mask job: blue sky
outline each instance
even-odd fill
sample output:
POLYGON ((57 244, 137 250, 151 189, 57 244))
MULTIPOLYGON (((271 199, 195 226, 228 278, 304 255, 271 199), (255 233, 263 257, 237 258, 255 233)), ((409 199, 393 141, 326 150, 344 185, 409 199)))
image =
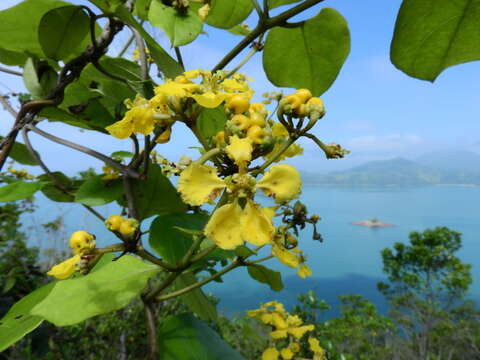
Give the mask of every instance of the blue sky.
MULTIPOLYGON (((318 149, 311 143, 304 141, 305 155, 291 162, 304 170, 327 171, 346 168, 371 160, 401 156, 413 159, 421 154, 437 150, 468 149, 480 149, 480 124, 479 120, 480 83, 473 80, 478 78, 480 64, 475 62, 449 68, 439 76, 434 84, 411 78, 396 69, 389 61, 389 47, 400 0, 379 1, 327 0, 301 15, 298 20, 315 15, 322 7, 334 7, 348 20, 351 33, 351 52, 335 83, 322 97, 326 105, 327 115, 316 126, 313 132, 325 142, 337 142, 353 152, 344 160, 326 160, 318 149)), ((211 68, 230 49, 239 41, 239 37, 205 26, 206 34, 200 35, 196 42, 183 48, 183 53, 187 68, 211 68)), ((71 174, 88 166, 99 168, 102 164, 62 147, 32 135, 32 141, 52 168, 56 170, 62 169, 71 174)), ((92 147, 107 154, 118 149, 129 149, 129 142, 116 140, 111 137, 91 132, 82 132, 70 127, 57 124, 42 124, 42 128, 69 139, 92 147)), ((175 145, 169 144, 159 147, 159 152, 176 161, 183 152, 195 156, 195 151, 187 148, 196 142, 179 124, 173 129, 175 145)), ((264 76, 259 53, 242 70, 255 79, 252 85, 258 96, 264 92, 276 89, 264 76)), ((0 92, 17 91, 24 86, 20 78, 0 72, 0 92)), ((8 113, 0 109, 0 132, 5 133, 13 121, 8 113)), ((155 37, 164 47, 168 47, 168 41, 159 29, 148 27, 155 37)), ((129 35, 125 32, 110 49, 110 54, 116 54, 122 48, 122 41, 129 35)), ((3 0, 0 9, 12 6, 20 1, 3 0)), ((256 19, 252 15, 247 21, 253 25, 256 19)), ((88 3, 84 1, 72 1, 76 3, 88 3)))

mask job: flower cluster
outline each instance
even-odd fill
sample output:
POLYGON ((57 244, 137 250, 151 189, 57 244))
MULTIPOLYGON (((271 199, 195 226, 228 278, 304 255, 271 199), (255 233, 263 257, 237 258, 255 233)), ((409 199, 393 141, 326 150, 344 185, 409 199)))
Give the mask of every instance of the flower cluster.
POLYGON ((8 167, 8 172, 14 176, 19 179, 30 179, 28 180, 34 179, 34 176, 28 173, 26 169, 22 169, 18 170, 12 167, 8 167))
MULTIPOLYGON (((262 360, 276 360, 280 358, 286 360, 294 359, 295 354, 299 353, 301 349, 301 345, 300 340, 306 333, 314 330, 314 324, 304 325, 302 319, 297 315, 292 315, 287 312, 282 304, 272 301, 262 305, 258 310, 251 310, 246 313, 251 317, 254 318, 271 327, 270 337, 272 342, 283 343, 283 347, 278 351, 277 346, 270 346, 262 353, 262 360)), ((308 340, 310 351, 313 352, 313 360, 326 360, 325 351, 321 348, 317 339, 309 336, 308 340)))
POLYGON ((70 277, 75 271, 79 270, 79 266, 83 258, 90 254, 94 251, 96 245, 95 236, 85 231, 76 231, 71 235, 70 242, 70 246, 74 255, 74 256, 52 267, 50 271, 47 272, 48 275, 53 276, 59 279, 65 279, 70 277))

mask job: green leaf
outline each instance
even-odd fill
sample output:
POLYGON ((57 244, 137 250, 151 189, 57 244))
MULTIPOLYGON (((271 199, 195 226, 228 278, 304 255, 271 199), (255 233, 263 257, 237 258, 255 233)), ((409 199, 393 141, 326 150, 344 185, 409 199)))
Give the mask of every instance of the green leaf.
POLYGON ((396 20, 395 29, 390 52, 391 61, 396 67, 410 76, 420 79, 434 81, 442 71, 451 66, 480 59, 480 1, 462 0, 453 1, 445 0, 405 0, 402 4, 396 20))
MULTIPOLYGON (((107 133, 104 128, 113 122, 113 119, 105 108, 103 112, 99 114, 97 112, 97 117, 92 118, 87 115, 84 110, 78 115, 74 115, 65 110, 54 107, 47 107, 40 110, 39 116, 43 117, 52 122, 61 122, 84 129, 91 130, 95 130, 100 132, 107 133)), ((92 106, 92 101, 87 100, 87 104, 91 104, 89 105, 92 106)))
POLYGON ((40 57, 44 56, 38 40, 37 30, 41 19, 45 13, 55 8, 68 5, 66 2, 54 0, 27 0, 0 12, 0 47, 4 49, 16 52, 33 54, 40 57))
POLYGON ((87 179, 79 188, 75 195, 75 202, 90 206, 94 206, 103 205, 119 199, 123 196, 123 188, 122 181, 119 179, 108 181, 102 180, 103 175, 98 175, 87 179))
POLYGON ((120 19, 137 30, 145 41, 152 57, 159 71, 169 78, 174 78, 184 71, 181 65, 176 61, 155 41, 135 19, 129 11, 123 6, 122 6, 117 9, 116 14, 120 19))
POLYGON ((135 3, 134 10, 134 14, 138 16, 141 20, 148 20, 148 14, 150 7, 151 1, 153 0, 136 0, 135 3))
POLYGON ((82 181, 72 179, 68 177, 64 174, 60 172, 53 172, 53 174, 57 179, 58 181, 63 187, 67 193, 57 188, 54 184, 50 177, 46 174, 40 175, 39 178, 44 184, 42 187, 41 192, 48 198, 53 201, 60 202, 74 202, 74 198, 73 194, 75 193, 82 181))
POLYGON ((5 49, 0 48, 0 63, 11 66, 15 66, 15 65, 23 67, 25 63, 27 60, 28 56, 22 53, 14 51, 10 51, 5 49))
POLYGON ((350 51, 350 37, 347 22, 335 9, 324 8, 314 17, 293 28, 285 28, 277 27, 272 29, 268 34, 263 53, 263 65, 268 78, 275 86, 298 88, 307 88, 317 97, 330 87, 336 78, 350 51))
POLYGON ((185 45, 193 41, 202 31, 203 23, 194 10, 199 8, 192 5, 191 3, 185 13, 181 13, 173 7, 164 5, 159 0, 154 0, 151 4, 148 16, 151 23, 155 26, 163 30, 170 40, 173 47, 185 45))
MULTIPOLYGON (((184 213, 187 209, 186 205, 181 200, 176 190, 167 178, 163 175, 160 167, 155 164, 150 164, 146 180, 138 180, 134 182, 134 193, 139 214, 141 220, 155 215, 165 214, 184 213)), ((124 204, 123 199, 119 203, 124 204)))
POLYGON ((257 254, 249 248, 244 245, 239 245, 241 246, 236 247, 234 251, 237 256, 245 258, 252 255, 253 255, 257 254))
MULTIPOLYGON (((199 316, 202 320, 216 322, 218 317, 217 313, 216 308, 200 288, 198 288, 185 294, 180 296, 180 298, 187 306, 191 311, 199 316)), ((182 273, 176 280, 174 284, 176 290, 179 290, 194 284, 198 281, 195 275, 191 273, 182 273)))
MULTIPOLYGON (((24 144, 17 142, 16 141, 13 145, 9 155, 12 159, 21 164, 28 165, 38 165, 37 161, 36 160, 30 153, 28 149, 24 144)), ((0 140, 2 140, 4 136, 0 136, 0 140)), ((38 155, 36 151, 34 152, 38 155)))
POLYGON ((23 81, 25 86, 31 95, 35 98, 42 98, 43 93, 34 63, 34 59, 30 58, 29 57, 24 66, 23 77, 23 81))
POLYGON ((192 237, 175 228, 176 226, 187 229, 198 230, 202 230, 209 217, 203 214, 193 214, 180 213, 176 214, 168 214, 157 216, 151 225, 149 236, 149 244, 159 255, 169 263, 175 264, 180 261, 192 244, 192 237))
POLYGON ((245 36, 249 34, 250 33, 252 29, 246 24, 239 24, 227 30, 231 33, 235 35, 245 36))
POLYGON ((44 321, 42 317, 33 315, 30 313, 32 308, 38 303, 42 301, 51 291, 56 284, 53 282, 36 290, 24 297, 12 306, 8 312, 0 321, 0 352, 4 350, 40 325, 44 321))
POLYGON ((58 76, 55 70, 49 65, 44 61, 38 61, 32 58, 28 58, 24 66, 23 77, 24 84, 27 89, 30 93, 34 99, 39 99, 44 97, 49 94, 52 89, 56 86, 58 76), (41 74, 41 77, 38 75, 41 74))
POLYGON ((253 7, 251 0, 213 0, 210 5, 210 10, 205 20, 206 23, 212 26, 224 29, 230 29, 244 21, 252 11, 253 7))
POLYGON ((199 129, 202 134, 206 138, 214 136, 217 132, 222 131, 227 120, 226 114, 223 106, 219 106, 216 108, 203 108, 199 116, 198 121, 198 125, 199 129))
POLYGON ((89 32, 90 24, 90 18, 80 6, 65 6, 51 10, 44 15, 40 21, 38 29, 38 39, 44 53, 48 57, 55 60, 62 60, 75 51, 78 43, 82 42, 89 32))
POLYGON ((243 360, 244 358, 221 339, 219 335, 203 322, 190 314, 183 314, 167 318, 163 323, 158 334, 160 353, 160 359, 165 360, 243 360))
POLYGON ((98 8, 107 13, 114 13, 120 5, 121 6, 126 1, 124 0, 88 0, 92 3, 98 7, 98 8))
POLYGON ((42 187, 43 183, 41 182, 29 182, 17 181, 4 186, 0 187, 0 202, 4 202, 13 201, 19 200, 31 197, 32 195, 42 187))
POLYGON ((249 275, 254 279, 262 283, 268 284, 273 291, 281 291, 284 287, 281 277, 281 274, 278 272, 270 269, 262 265, 259 265, 250 265, 247 267, 249 275))
POLYGON ((54 287, 48 295, 31 309, 31 314, 40 316, 58 326, 72 325, 91 317, 119 309, 125 306, 143 290, 149 278, 160 271, 158 266, 146 263, 136 258, 126 255, 115 261, 110 262, 88 275, 56 282, 54 287))
POLYGON ((271 9, 284 5, 295 3, 300 1, 302 0, 269 0, 269 8, 271 9))
POLYGON ((122 159, 129 158, 133 157, 133 153, 128 151, 114 151, 110 156, 115 159, 121 160, 122 159))

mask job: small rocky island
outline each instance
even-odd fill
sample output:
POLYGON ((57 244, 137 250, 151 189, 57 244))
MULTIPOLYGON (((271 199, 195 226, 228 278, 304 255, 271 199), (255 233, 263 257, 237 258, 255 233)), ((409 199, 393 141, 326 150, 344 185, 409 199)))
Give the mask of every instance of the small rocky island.
POLYGON ((393 226, 395 225, 391 224, 384 223, 375 218, 367 220, 364 221, 352 222, 353 225, 363 226, 376 228, 377 227, 388 227, 393 226))

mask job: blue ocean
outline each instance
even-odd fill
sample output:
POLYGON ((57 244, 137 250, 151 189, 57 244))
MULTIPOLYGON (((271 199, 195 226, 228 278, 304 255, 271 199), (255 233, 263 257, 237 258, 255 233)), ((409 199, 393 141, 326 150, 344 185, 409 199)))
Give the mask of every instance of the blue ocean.
MULTIPOLYGON (((298 278, 295 271, 271 259, 264 264, 282 273, 285 288, 279 292, 273 292, 265 285, 251 280, 245 269, 238 269, 224 276, 223 283, 212 282, 203 288, 220 299, 219 310, 230 315, 254 308, 261 302, 278 300, 292 306, 299 294, 312 290, 334 307, 338 302, 337 295, 360 294, 375 302, 382 312, 387 308, 382 295, 376 291, 376 283, 384 278, 380 253, 382 249, 393 246, 394 242, 407 242, 409 233, 439 226, 445 226, 462 233, 463 247, 458 253, 463 262, 471 264, 474 280, 470 293, 471 298, 480 299, 480 211, 480 187, 460 186, 438 186, 407 188, 360 188, 304 186, 300 199, 307 207, 310 213, 320 215, 318 230, 323 238, 323 242, 312 240, 312 228, 305 228, 300 237, 299 246, 308 256, 307 261, 313 272, 313 276, 306 279, 298 278), (382 228, 371 228, 353 225, 352 222, 375 218, 395 226, 382 228)), ((24 222, 29 227, 30 242, 43 248, 65 246, 70 232, 80 229, 87 229, 96 234, 99 245, 103 246, 114 242, 114 238, 96 218, 84 211, 80 205, 53 203, 39 196, 37 203, 39 207, 34 213, 25 215, 24 222), (63 214, 65 221, 64 236, 65 242, 61 244, 52 244, 40 225, 55 218, 63 214)), ((112 203, 98 208, 101 213, 107 216, 118 212, 118 207, 112 203)), ((267 198, 261 201, 267 203, 267 198)))

